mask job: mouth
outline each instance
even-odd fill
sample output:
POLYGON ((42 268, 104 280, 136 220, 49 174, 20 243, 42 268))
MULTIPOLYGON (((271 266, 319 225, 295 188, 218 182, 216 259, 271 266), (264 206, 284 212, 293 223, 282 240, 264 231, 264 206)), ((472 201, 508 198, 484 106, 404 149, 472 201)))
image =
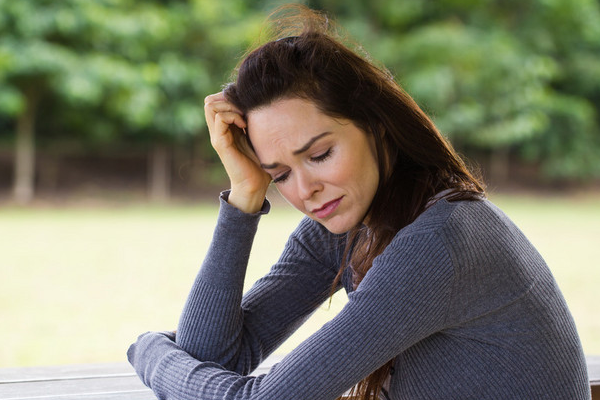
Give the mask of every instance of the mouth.
POLYGON ((314 209, 310 212, 315 216, 320 219, 323 219, 327 217, 333 213, 337 208, 341 202, 341 201, 343 197, 342 195, 341 197, 326 203, 321 207, 317 209, 314 209))

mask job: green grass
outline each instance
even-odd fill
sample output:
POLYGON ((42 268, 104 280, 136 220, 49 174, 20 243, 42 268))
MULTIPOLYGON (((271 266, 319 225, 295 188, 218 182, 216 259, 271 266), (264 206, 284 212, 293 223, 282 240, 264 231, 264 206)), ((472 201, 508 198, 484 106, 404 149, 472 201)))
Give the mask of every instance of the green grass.
MULTIPOLYGON (((139 333, 149 330, 174 329, 188 291, 209 243, 216 218, 215 204, 195 206, 176 205, 160 207, 136 206, 132 207, 0 209, 0 314, 2 318, 0 367, 31 365, 123 361, 126 349, 139 333)), ((596 311, 600 298, 600 271, 597 266, 600 255, 600 196, 585 197, 518 197, 492 196, 493 200, 518 223, 547 260, 574 314, 586 353, 600 354, 600 323, 596 311)), ((264 274, 277 258, 289 234, 302 216, 287 206, 276 204, 269 215, 262 219, 250 261, 248 284, 264 274)), ((343 306, 345 295, 335 297, 330 309, 324 307, 278 351, 284 354, 329 319, 343 306)))

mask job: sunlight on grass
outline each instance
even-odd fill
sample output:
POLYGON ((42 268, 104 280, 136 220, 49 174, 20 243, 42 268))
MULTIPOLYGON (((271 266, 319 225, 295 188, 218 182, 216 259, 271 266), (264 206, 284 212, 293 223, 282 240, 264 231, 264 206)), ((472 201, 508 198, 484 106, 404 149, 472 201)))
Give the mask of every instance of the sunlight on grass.
POLYGON ((84 210, 26 210, 0 213, 1 241, 5 249, 2 253, 2 271, 5 278, 0 285, 0 306, 5 325, 13 327, 0 333, 8 351, 1 352, 0 361, 1 366, 13 365, 122 360, 127 344, 144 330, 174 328, 189 286, 210 240, 215 218, 214 207, 169 209, 147 208, 84 210))
MULTIPOLYGON (((141 333, 148 330, 174 329, 184 301, 210 241, 216 217, 216 204, 196 206, 171 206, 157 207, 139 206, 90 209, 0 209, 0 268, 3 278, 0 282, 0 310, 4 328, 0 334, 3 349, 0 353, 0 367, 50 364, 124 361, 126 348, 141 333)), ((596 266, 600 253, 600 198, 553 198, 492 196, 493 200, 522 228, 549 263, 573 312, 587 353, 600 353, 600 327, 595 306, 600 298, 597 287, 600 282, 600 272, 596 266)), ((282 204, 276 204, 271 213, 262 219, 251 256, 247 286, 264 274, 277 259, 289 235, 302 217, 299 213, 282 204)), ((343 306, 345 295, 338 293, 330 306, 324 305, 278 352, 286 353, 333 316, 343 306)))

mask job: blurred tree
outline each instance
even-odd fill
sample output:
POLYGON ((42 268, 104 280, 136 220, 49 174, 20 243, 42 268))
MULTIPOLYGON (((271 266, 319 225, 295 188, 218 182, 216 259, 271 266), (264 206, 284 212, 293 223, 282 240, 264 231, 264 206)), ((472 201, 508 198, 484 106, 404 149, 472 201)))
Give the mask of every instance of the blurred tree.
POLYGON ((311 6, 329 11, 339 16, 345 27, 364 44, 368 51, 396 74, 398 80, 434 118, 438 126, 463 152, 481 148, 491 153, 493 174, 497 178, 505 177, 509 150, 541 165, 544 172, 552 178, 572 178, 600 177, 600 10, 600 4, 595 0, 438 0, 374 0, 368 3, 361 1, 309 0, 311 6))
MULTIPOLYGON (((218 91, 244 49, 257 34, 267 12, 285 1, 201 0, 61 0, 0 0, 0 116, 15 133, 14 198, 26 203, 34 194, 35 131, 39 142, 47 138, 62 144, 67 137, 91 145, 129 143, 148 149, 150 193, 158 199, 168 197, 170 150, 173 143, 189 143, 189 137, 205 131, 200 103, 206 94, 218 91)), ((540 164, 548 176, 567 179, 600 176, 600 6, 596 0, 404 0, 312 0, 304 3, 329 12, 376 58, 388 66, 462 152, 488 151, 496 162, 495 176, 504 176, 509 153, 540 164)), ((201 139, 207 157, 213 157, 208 140, 201 139)))
POLYGON ((203 128, 202 99, 206 94, 217 90, 224 77, 223 71, 231 70, 234 60, 256 29, 257 24, 242 0, 219 2, 196 0, 189 1, 67 0, 59 2, 48 0, 0 0, 0 113, 16 118, 14 197, 18 202, 28 202, 34 194, 35 124, 40 101, 59 102, 63 107, 53 107, 54 115, 44 115, 66 135, 78 136, 84 140, 118 141, 126 139, 144 142, 153 147, 150 165, 151 194, 158 199, 168 197, 169 156, 168 143, 199 132, 203 128))

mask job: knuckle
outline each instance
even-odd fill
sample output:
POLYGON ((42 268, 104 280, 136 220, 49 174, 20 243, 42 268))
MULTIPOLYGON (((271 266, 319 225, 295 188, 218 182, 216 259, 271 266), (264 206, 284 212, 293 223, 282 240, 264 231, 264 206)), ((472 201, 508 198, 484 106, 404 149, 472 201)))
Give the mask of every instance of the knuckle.
POLYGON ((208 103, 210 103, 216 100, 216 98, 218 95, 218 93, 214 94, 213 94, 206 96, 204 100, 205 104, 208 103))
POLYGON ((214 104, 211 102, 207 103, 205 103, 204 107, 205 113, 213 113, 217 112, 215 110, 214 104))
POLYGON ((215 123, 224 123, 226 122, 225 115, 222 113, 217 112, 215 115, 215 123))

